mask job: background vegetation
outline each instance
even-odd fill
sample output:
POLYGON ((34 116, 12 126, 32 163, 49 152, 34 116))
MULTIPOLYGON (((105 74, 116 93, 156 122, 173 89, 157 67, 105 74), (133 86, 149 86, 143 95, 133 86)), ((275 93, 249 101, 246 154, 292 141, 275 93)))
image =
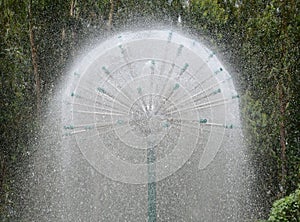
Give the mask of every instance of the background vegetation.
POLYGON ((18 194, 16 173, 21 166, 24 170, 32 152, 30 144, 34 143, 38 126, 37 119, 42 118, 42 110, 55 87, 56 82, 63 74, 67 65, 71 63, 76 53, 86 40, 128 28, 133 29, 140 27, 150 28, 158 24, 176 28, 206 39, 236 71, 235 80, 239 87, 244 128, 250 155, 257 174, 255 190, 259 193, 260 207, 265 210, 264 217, 268 218, 271 206, 276 199, 284 198, 275 202, 268 221, 299 221, 299 190, 295 191, 300 181, 300 114, 299 110, 300 92, 300 23, 300 1, 296 0, 285 1, 277 0, 191 0, 187 1, 171 0, 70 0, 63 1, 55 0, 0 0, 0 111, 0 150, 0 219, 18 217, 18 207, 22 201, 18 194), (291 219, 286 215, 294 215, 295 219, 291 219))

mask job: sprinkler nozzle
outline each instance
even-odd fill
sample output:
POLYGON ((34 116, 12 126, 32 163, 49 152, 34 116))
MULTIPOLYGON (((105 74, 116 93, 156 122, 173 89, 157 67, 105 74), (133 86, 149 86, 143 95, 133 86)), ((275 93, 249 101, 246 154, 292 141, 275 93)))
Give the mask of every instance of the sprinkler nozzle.
POLYGON ((203 118, 204 119, 200 119, 199 122, 200 123, 207 123, 207 119, 203 118))

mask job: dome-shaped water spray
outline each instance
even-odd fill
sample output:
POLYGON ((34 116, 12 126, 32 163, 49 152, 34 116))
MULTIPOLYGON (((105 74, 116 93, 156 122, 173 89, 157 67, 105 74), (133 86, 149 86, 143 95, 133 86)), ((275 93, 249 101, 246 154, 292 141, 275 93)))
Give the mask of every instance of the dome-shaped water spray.
POLYGON ((148 183, 150 179, 147 175, 149 164, 155 169, 155 181, 161 180, 178 170, 190 157, 195 149, 203 148, 203 153, 199 162, 199 169, 204 169, 212 161, 221 145, 225 129, 234 127, 233 113, 237 110, 237 95, 232 82, 231 77, 213 53, 200 43, 171 31, 142 31, 134 33, 126 33, 112 38, 104 42, 90 52, 86 56, 72 72, 71 86, 67 91, 64 97, 66 104, 65 110, 68 114, 64 127, 67 135, 74 136, 84 156, 96 170, 113 179, 128 183, 148 183))

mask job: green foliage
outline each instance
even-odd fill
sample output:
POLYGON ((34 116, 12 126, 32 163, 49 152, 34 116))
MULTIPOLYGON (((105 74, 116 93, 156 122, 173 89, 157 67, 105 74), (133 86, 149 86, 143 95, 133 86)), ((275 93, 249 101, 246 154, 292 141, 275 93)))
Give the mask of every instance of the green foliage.
POLYGON ((298 222, 300 219, 300 188, 298 188, 295 192, 279 200, 275 201, 272 207, 269 219, 267 220, 270 222, 298 222))
POLYGON ((0 220, 4 220, 3 218, 9 217, 13 211, 16 201, 13 195, 16 191, 13 189, 14 179, 18 176, 13 169, 20 166, 21 160, 28 157, 27 153, 28 149, 27 142, 33 129, 34 121, 34 109, 35 99, 32 92, 33 88, 33 77, 31 73, 31 60, 28 39, 27 11, 26 2, 7 1, 0 1, 0 73, 1 78, 0 85, 0 142, 0 208, 0 220))
POLYGON ((203 22, 207 24, 211 23, 218 24, 226 23, 228 19, 228 14, 225 13, 225 9, 220 5, 219 1, 215 0, 196 0, 198 1, 194 1, 191 8, 192 12, 190 13, 194 13, 198 18, 202 18, 203 22))
MULTIPOLYGON (((253 1, 199 1, 192 1, 190 6, 186 11, 186 24, 198 33, 208 35, 210 42, 216 43, 226 60, 234 64, 238 74, 234 79, 239 86, 240 92, 243 96, 241 105, 244 131, 247 144, 249 148, 249 153, 252 157, 253 167, 258 175, 256 183, 260 193, 259 202, 260 208, 265 208, 267 215, 268 208, 275 199, 294 190, 300 182, 299 168, 300 164, 300 136, 299 129, 300 121, 298 109, 300 104, 299 89, 299 65, 300 49, 298 45, 300 41, 300 34, 299 15, 300 1, 261 0, 253 1), (285 144, 285 151, 282 144, 285 144)), ((256 186, 253 188, 257 194, 256 186)))
POLYGON ((258 176, 255 182, 256 186, 259 187, 259 192, 257 189, 254 193, 260 192, 260 196, 258 202, 262 207, 266 208, 266 214, 267 212, 266 205, 270 205, 276 198, 276 194, 280 192, 280 178, 277 173, 280 172, 280 157, 279 134, 278 130, 276 130, 279 126, 276 120, 277 116, 276 112, 266 113, 270 111, 263 106, 269 102, 258 99, 254 99, 254 97, 250 91, 246 91, 241 100, 241 110, 244 134, 245 136, 245 141, 249 148, 248 154, 252 157, 251 163, 254 171, 258 176))
MULTIPOLYGON (((277 176, 279 178, 284 177, 279 170, 286 164, 287 172, 287 181, 289 184, 284 186, 284 192, 290 192, 295 189, 300 180, 297 176, 299 167, 299 153, 295 150, 299 150, 299 143, 294 141, 299 141, 299 133, 294 127, 299 124, 299 115, 293 112, 295 110, 288 105, 292 103, 299 105, 299 100, 292 99, 295 97, 299 98, 299 92, 293 87, 299 86, 298 76, 300 71, 295 67, 299 63, 298 58, 300 54, 297 45, 300 39, 299 34, 294 32, 299 28, 299 22, 296 17, 299 6, 292 2, 271 1, 265 5, 265 9, 257 16, 248 20, 247 25, 247 30, 245 39, 247 43, 244 48, 242 56, 249 58, 243 66, 247 69, 245 73, 251 74, 250 84, 247 88, 252 92, 253 99, 262 101, 264 111, 269 117, 273 117, 271 123, 272 130, 276 134, 274 138, 271 133, 269 137, 273 143, 268 145, 275 153, 278 159, 279 166, 277 176), (285 163, 281 156, 283 151, 279 139, 285 139, 287 150, 287 162, 285 163), (280 138, 279 132, 282 125, 284 126, 285 138, 280 138)), ((264 137, 262 133, 261 136, 256 135, 257 141, 264 137)), ((246 75, 244 82, 249 82, 246 75)), ((264 138, 264 144, 269 143, 264 138)))
POLYGON ((223 36, 222 30, 225 26, 228 21, 229 16, 226 12, 226 10, 220 2, 216 0, 210 1, 212 0, 195 0, 197 1, 192 1, 186 12, 185 19, 186 24, 196 33, 203 33, 206 35, 210 35, 212 39, 221 40, 223 36))

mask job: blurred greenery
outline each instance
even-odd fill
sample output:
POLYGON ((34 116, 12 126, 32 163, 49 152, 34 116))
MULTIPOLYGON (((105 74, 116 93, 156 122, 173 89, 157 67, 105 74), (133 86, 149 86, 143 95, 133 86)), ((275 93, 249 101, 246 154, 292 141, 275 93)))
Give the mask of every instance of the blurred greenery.
POLYGON ((299 197, 299 190, 293 193, 300 182, 300 138, 299 134, 300 118, 299 108, 300 94, 300 58, 300 1, 262 0, 235 1, 207 0, 110 0, 69 0, 65 1, 51 0, 0 0, 0 72, 1 76, 0 115, 1 126, 0 131, 0 219, 14 218, 17 214, 17 204, 21 204, 16 184, 18 168, 26 169, 27 162, 33 150, 31 145, 35 140, 38 127, 39 107, 45 108, 47 98, 68 65, 87 40, 107 35, 120 30, 153 27, 157 24, 175 28, 205 39, 224 59, 236 72, 234 79, 241 95, 241 108, 244 132, 254 168, 258 176, 254 190, 259 196, 258 207, 263 208, 266 219, 274 200, 286 197, 274 203, 269 221, 289 221, 280 218, 283 213, 291 215, 300 208, 294 199, 299 197), (37 84, 34 74, 34 60, 36 60, 42 98, 41 103, 37 98, 37 84), (108 27, 109 16, 112 15, 112 27, 108 27), (36 58, 31 57, 35 48, 37 54, 36 58), (33 42, 30 42, 30 34, 33 34, 33 42), (180 16, 181 22, 177 22, 180 16))

